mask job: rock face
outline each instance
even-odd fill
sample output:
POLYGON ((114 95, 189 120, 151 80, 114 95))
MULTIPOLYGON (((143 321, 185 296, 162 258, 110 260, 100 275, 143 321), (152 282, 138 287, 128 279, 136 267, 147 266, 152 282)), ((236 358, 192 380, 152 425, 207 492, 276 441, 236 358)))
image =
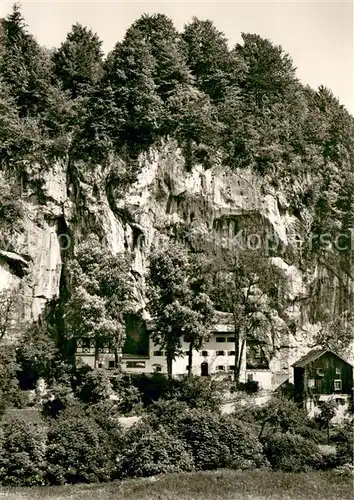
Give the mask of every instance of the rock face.
POLYGON ((313 336, 320 326, 317 310, 320 306, 333 318, 347 308, 353 290, 353 280, 336 263, 316 262, 310 267, 302 262, 300 241, 307 236, 309 213, 295 217, 289 210, 289 204, 283 193, 274 191, 265 179, 248 170, 230 171, 216 162, 213 168, 205 170, 199 164, 187 171, 182 153, 174 142, 168 142, 157 149, 153 149, 139 157, 140 171, 135 182, 123 193, 114 188, 108 189, 107 180, 110 172, 96 167, 94 173, 74 181, 70 180, 64 163, 58 163, 41 175, 41 198, 36 192, 29 190, 22 195, 24 215, 21 228, 5 238, 0 250, 13 252, 11 256, 0 258, 0 288, 11 287, 21 280, 26 298, 26 316, 32 320, 37 318, 47 301, 58 298, 60 293, 60 280, 63 264, 74 248, 74 244, 90 232, 96 232, 109 252, 116 254, 128 250, 132 251, 134 256, 132 271, 136 279, 136 295, 144 306, 144 282, 149 248, 159 235, 160 229, 178 225, 187 230, 194 245, 202 244, 207 236, 226 242, 237 241, 241 232, 251 245, 264 244, 272 237, 272 248, 278 256, 273 258, 288 278, 290 286, 289 300, 291 304, 287 311, 287 321, 279 321, 275 334, 269 341, 272 371, 281 373, 288 369, 292 362, 309 350, 313 336))

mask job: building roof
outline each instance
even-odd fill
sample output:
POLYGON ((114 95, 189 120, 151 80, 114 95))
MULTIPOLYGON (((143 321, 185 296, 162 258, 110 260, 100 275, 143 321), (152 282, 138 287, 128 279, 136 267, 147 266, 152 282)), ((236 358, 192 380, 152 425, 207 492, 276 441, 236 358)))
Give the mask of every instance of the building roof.
POLYGON ((301 367, 303 368, 326 353, 330 353, 335 356, 339 358, 346 363, 350 365, 350 363, 346 360, 332 351, 325 349, 313 349, 305 355, 292 365, 294 367, 301 367))

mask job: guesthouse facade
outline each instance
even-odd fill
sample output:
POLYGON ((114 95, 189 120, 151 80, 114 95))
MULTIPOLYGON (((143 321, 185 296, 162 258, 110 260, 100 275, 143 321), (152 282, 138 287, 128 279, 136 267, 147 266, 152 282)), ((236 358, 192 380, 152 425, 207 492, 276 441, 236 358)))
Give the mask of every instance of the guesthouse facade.
MULTIPOLYGON (((235 346, 234 327, 231 314, 218 313, 217 320, 209 339, 200 351, 193 351, 192 370, 193 375, 208 376, 232 376, 235 362, 235 346)), ((158 373, 167 374, 166 352, 159 346, 154 344, 151 338, 151 332, 154 324, 133 318, 128 318, 125 344, 122 351, 121 368, 124 373, 158 373)), ((260 389, 271 390, 273 377, 261 345, 256 342, 249 341, 244 350, 240 374, 241 382, 253 381, 258 382, 260 389)), ((77 340, 76 353, 76 359, 92 367, 103 368, 110 370, 117 368, 115 353, 108 345, 95 345, 94 339, 83 338, 77 340)), ((188 373, 188 352, 189 344, 183 338, 181 355, 174 360, 172 370, 174 376, 181 376, 188 373)))

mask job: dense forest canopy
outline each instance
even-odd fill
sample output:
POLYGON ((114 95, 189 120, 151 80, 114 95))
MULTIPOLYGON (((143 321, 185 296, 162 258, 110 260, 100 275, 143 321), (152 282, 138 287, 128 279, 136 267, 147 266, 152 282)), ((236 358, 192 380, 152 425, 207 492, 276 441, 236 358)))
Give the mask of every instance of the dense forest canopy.
POLYGON ((2 20, 0 54, 0 130, 1 170, 32 184, 42 170, 49 169, 55 159, 62 158, 77 176, 85 176, 85 171, 113 163, 111 158, 122 159, 132 165, 138 154, 167 137, 176 139, 185 153, 187 167, 200 162, 206 169, 213 166, 216 158, 229 168, 250 168, 262 176, 276 189, 281 187, 296 214, 309 210, 314 213, 311 231, 333 234, 351 229, 353 217, 353 163, 354 119, 324 85, 316 90, 302 84, 297 78, 292 59, 281 47, 255 34, 242 33, 242 42, 229 49, 225 35, 209 20, 204 21, 194 18, 179 33, 170 18, 162 14, 144 15, 134 22, 109 54, 104 59, 99 37, 88 28, 75 23, 59 48, 50 51, 40 46, 28 30, 18 6, 14 6, 13 12, 2 20))

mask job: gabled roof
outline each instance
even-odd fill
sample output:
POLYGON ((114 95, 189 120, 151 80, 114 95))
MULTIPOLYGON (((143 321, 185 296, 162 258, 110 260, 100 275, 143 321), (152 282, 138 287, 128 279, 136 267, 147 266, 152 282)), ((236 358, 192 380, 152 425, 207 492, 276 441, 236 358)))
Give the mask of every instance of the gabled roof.
POLYGON ((302 357, 296 362, 291 366, 296 367, 301 367, 303 368, 326 353, 330 353, 343 361, 351 366, 352 366, 348 361, 343 358, 332 351, 325 349, 314 349, 302 357))

